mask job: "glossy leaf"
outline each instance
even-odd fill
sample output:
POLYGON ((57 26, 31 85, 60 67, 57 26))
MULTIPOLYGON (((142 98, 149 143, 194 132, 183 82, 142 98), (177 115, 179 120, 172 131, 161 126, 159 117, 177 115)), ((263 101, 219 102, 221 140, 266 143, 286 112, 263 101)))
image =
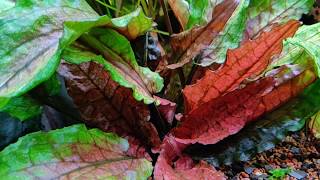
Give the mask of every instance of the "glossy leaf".
POLYGON ((222 180, 226 179, 223 173, 219 171, 215 170, 215 168, 209 165, 203 161, 201 161, 197 164, 194 163, 191 158, 182 154, 182 150, 187 146, 176 141, 175 141, 174 137, 169 134, 163 141, 163 144, 161 145, 161 149, 159 157, 158 157, 154 172, 154 179, 171 180, 177 180, 184 179, 188 180, 197 179, 209 179, 222 180))
POLYGON ((299 26, 298 21, 291 21, 282 26, 277 26, 272 29, 272 31, 264 33, 256 39, 252 41, 248 41, 238 48, 234 50, 229 50, 227 54, 227 59, 223 67, 215 71, 207 70, 203 78, 199 80, 194 84, 186 87, 183 91, 185 102, 185 112, 188 112, 196 108, 201 104, 237 89, 242 81, 250 77, 256 76, 263 72, 270 62, 273 56, 281 53, 282 47, 282 42, 284 39, 294 35, 299 26))
POLYGON ((163 80, 158 73, 154 73, 149 69, 144 67, 140 67, 137 63, 133 52, 129 42, 127 39, 115 31, 110 29, 95 29, 91 34, 83 36, 83 39, 87 42, 93 47, 97 49, 102 53, 102 57, 89 52, 80 50, 79 48, 75 49, 74 47, 65 53, 65 58, 71 62, 75 63, 79 63, 87 61, 92 60, 99 63, 103 65, 106 70, 110 73, 111 77, 114 81, 127 88, 131 88, 133 91, 133 97, 139 101, 143 100, 144 103, 149 104, 154 102, 153 94, 157 93, 162 89, 163 85, 163 80))
POLYGON ((246 33, 249 38, 255 38, 261 32, 266 31, 276 23, 280 23, 281 24, 293 19, 295 20, 299 20, 303 14, 307 14, 313 6, 314 0, 263 0, 265 1, 257 0, 251 0, 248 11, 249 21, 248 19, 246 33))
POLYGON ((15 3, 13 0, 2 0, 0 3, 0 12, 3 11, 4 11, 13 7, 14 7, 15 3))
POLYGON ((101 58, 97 59, 98 62, 104 65, 105 69, 109 72, 113 80, 117 82, 121 85, 128 88, 132 88, 134 98, 147 104, 154 102, 153 94, 160 92, 163 86, 163 80, 158 73, 152 72, 149 68, 141 67, 138 65, 129 41, 115 31, 108 29, 94 29, 91 33, 92 36, 87 36, 87 42, 101 52, 106 61, 101 58))
POLYGON ((169 4, 184 30, 189 29, 197 25, 204 25, 209 22, 212 18, 213 10, 216 5, 222 2, 220 1, 222 0, 204 0, 200 1, 184 0, 168 0, 168 4, 169 4))
POLYGON ((303 54, 306 54, 311 57, 306 59, 311 59, 314 65, 314 68, 318 76, 320 77, 320 45, 316 42, 319 42, 320 38, 320 24, 318 23, 313 25, 307 26, 308 25, 303 26, 299 29, 294 37, 290 38, 286 41, 285 41, 284 45, 286 48, 287 58, 281 57, 278 59, 282 58, 283 59, 279 60, 276 61, 276 65, 292 63, 294 63, 295 61, 292 62, 292 57, 290 61, 290 58, 287 56, 295 56, 299 55, 302 56, 306 56, 303 54))
POLYGON ((8 97, 17 96, 22 94, 34 87, 43 81, 47 80, 54 72, 59 62, 60 49, 74 40, 83 32, 89 29, 91 24, 93 27, 94 18, 98 18, 97 14, 87 5, 85 1, 79 0, 71 2, 65 0, 57 2, 49 1, 40 1, 18 0, 15 7, 1 13, 0 20, 2 25, 0 28, 0 56, 1 60, 0 67, 0 97, 8 97), (82 21, 88 21, 79 24, 74 21, 82 21), (78 25, 82 26, 81 30, 78 25))
POLYGON ((137 8, 136 10, 126 15, 116 18, 111 19, 111 24, 108 24, 107 26, 115 29, 125 36, 130 39, 134 39, 141 35, 145 34, 147 31, 151 29, 153 21, 144 14, 141 8, 137 8))
POLYGON ((245 28, 245 24, 247 20, 247 8, 249 4, 249 0, 240 0, 238 7, 235 10, 227 22, 224 28, 223 29, 213 40, 207 49, 204 49, 203 53, 200 58, 200 65, 203 66, 208 66, 214 63, 218 63, 221 64, 225 62, 227 50, 237 48, 239 44, 242 39, 242 33, 240 32, 243 32, 245 28))
POLYGON ((192 111, 181 119, 183 123, 173 131, 173 134, 179 142, 187 144, 193 143, 210 144, 214 144, 230 135, 234 134, 241 130, 244 126, 246 124, 254 120, 263 114, 272 110, 286 102, 290 98, 295 96, 316 79, 315 75, 312 71, 300 69, 290 68, 280 69, 257 81, 250 83, 246 86, 244 88, 233 91, 225 95, 209 101, 201 105, 196 109, 192 111))
POLYGON ((128 178, 141 179, 145 179, 151 175, 152 171, 152 167, 151 162, 143 158, 132 157, 127 155, 130 146, 127 140, 120 138, 114 134, 110 133, 105 133, 97 129, 92 129, 88 130, 84 125, 76 125, 48 132, 38 132, 30 134, 20 138, 18 142, 7 147, 0 154, 0 162, 1 169, 0 174, 2 178, 9 179, 62 179, 66 178, 75 179, 93 179, 97 178, 112 179, 124 179, 128 178))
POLYGON ((13 117, 22 121, 32 118, 41 114, 42 110, 42 108, 41 104, 27 95, 11 98, 0 98, 0 112, 5 112, 9 114, 13 117))
POLYGON ((238 44, 241 39, 242 35, 238 32, 244 29, 246 18, 246 11, 249 1, 247 0, 226 0, 220 4, 215 7, 212 20, 206 26, 202 27, 196 27, 180 34, 174 36, 171 43, 174 49, 179 49, 178 54, 178 63, 169 65, 168 68, 175 69, 181 67, 186 64, 192 61, 196 56, 201 55, 203 51, 207 49, 207 51, 205 54, 207 58, 206 61, 206 66, 214 62, 223 62, 226 55, 227 48, 235 48, 238 44), (215 56, 211 53, 216 53, 217 56, 215 56))
POLYGON ((111 20, 108 16, 98 16, 84 0, 69 1, 65 0, 59 1, 42 1, 18 0, 15 7, 8 10, 1 14, 0 21, 3 25, 0 29, 0 57, 2 61, 0 64, 0 97, 11 97, 21 95, 44 81, 48 80, 55 71, 60 61, 60 56, 63 49, 77 39, 83 33, 96 26, 105 26, 114 28, 127 35, 132 39, 143 33, 151 27, 151 19, 146 18, 140 8, 132 13, 125 16, 111 20))
POLYGON ((293 132, 301 129, 309 118, 320 109, 320 93, 319 89, 320 85, 320 81, 317 81, 313 84, 304 90, 302 94, 287 103, 274 111, 260 118, 254 123, 250 124, 235 135, 227 138, 224 140, 214 145, 200 146, 195 146, 188 148, 187 152, 192 155, 193 158, 200 160, 205 160, 214 166, 218 166, 222 164, 230 165, 231 163, 239 161, 248 161, 256 154, 271 149, 278 143, 282 141, 289 132, 293 132))
POLYGON ((148 145, 157 146, 161 143, 157 132, 154 126, 149 122, 150 118, 150 113, 147 106, 144 103, 136 101, 132 96, 132 91, 119 85, 118 83, 114 81, 109 73, 105 70, 103 66, 93 62, 87 62, 79 65, 66 63, 63 63, 58 72, 64 77, 69 94, 73 99, 73 101, 78 108, 84 120, 89 124, 98 127, 103 130, 115 132, 120 135, 125 136, 130 135, 138 138, 144 143, 148 145))

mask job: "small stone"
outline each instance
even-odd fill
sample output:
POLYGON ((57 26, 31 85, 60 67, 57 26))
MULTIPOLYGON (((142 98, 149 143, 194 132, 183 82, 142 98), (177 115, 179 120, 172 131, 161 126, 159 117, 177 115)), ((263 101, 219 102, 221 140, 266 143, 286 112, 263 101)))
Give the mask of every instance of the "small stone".
POLYGON ((260 174, 262 175, 253 175, 252 174, 251 179, 256 180, 264 180, 268 178, 268 175, 264 174, 260 174))
POLYGON ((264 167, 267 171, 271 171, 269 170, 275 169, 270 165, 265 165, 266 166, 264 167))
POLYGON ((254 168, 250 167, 244 167, 244 171, 248 174, 251 174, 253 172, 254 168))
POLYGON ((298 179, 302 179, 306 177, 308 174, 306 172, 298 170, 293 170, 293 171, 289 173, 289 175, 298 179))
POLYGON ((300 148, 294 147, 293 147, 289 150, 294 154, 300 154, 300 148))

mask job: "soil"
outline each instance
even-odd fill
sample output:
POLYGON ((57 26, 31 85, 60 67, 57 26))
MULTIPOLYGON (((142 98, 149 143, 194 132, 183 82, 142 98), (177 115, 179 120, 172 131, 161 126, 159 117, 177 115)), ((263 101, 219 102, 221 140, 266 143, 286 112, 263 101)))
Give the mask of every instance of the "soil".
POLYGON ((290 180, 301 179, 320 180, 320 139, 316 139, 309 133, 304 131, 300 131, 290 135, 285 138, 284 142, 280 143, 274 148, 268 151, 258 154, 249 162, 232 164, 231 166, 225 166, 220 169, 222 171, 227 175, 229 179, 240 179, 245 180, 254 179, 258 180, 271 179, 283 179, 290 180), (271 171, 277 169, 286 172, 284 176, 277 176, 271 171))

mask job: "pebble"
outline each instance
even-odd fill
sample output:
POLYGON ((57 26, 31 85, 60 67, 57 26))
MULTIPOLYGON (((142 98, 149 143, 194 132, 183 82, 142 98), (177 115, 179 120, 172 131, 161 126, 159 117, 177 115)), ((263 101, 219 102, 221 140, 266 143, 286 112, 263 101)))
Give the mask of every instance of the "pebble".
POLYGON ((244 170, 247 174, 252 174, 252 173, 254 169, 255 168, 249 167, 245 167, 244 170))
POLYGON ((294 170, 290 172, 289 175, 298 179, 298 180, 301 179, 305 178, 308 174, 306 172, 298 170, 294 170))

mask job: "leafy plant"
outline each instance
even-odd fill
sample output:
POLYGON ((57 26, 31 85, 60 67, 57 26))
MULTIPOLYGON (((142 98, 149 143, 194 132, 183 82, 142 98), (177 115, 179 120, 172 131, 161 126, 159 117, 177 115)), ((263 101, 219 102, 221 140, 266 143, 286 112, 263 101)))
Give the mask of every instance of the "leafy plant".
POLYGON ((268 179, 281 179, 285 178, 285 176, 291 172, 291 169, 285 168, 287 169, 274 169, 269 171, 269 172, 271 175, 272 176, 268 179))
MULTIPOLYGON (((277 0, 198 0, 171 0, 165 1, 147 0, 62 0, 58 1, 44 0, 5 0, 0 2, 0 148, 4 148, 0 153, 0 176, 5 179, 94 179, 146 179, 151 176, 158 179, 226 179, 225 175, 211 166, 250 159, 254 153, 266 150, 281 140, 289 132, 301 129, 305 121, 320 110, 318 89, 320 73, 320 48, 317 43, 320 38, 320 24, 304 25, 299 20, 303 14, 310 12, 314 0, 277 0), (210 147, 221 148, 218 153, 212 153, 210 147), (252 142, 261 141, 271 146, 252 142), (191 151, 206 152, 200 155, 191 151), (180 23, 174 27, 174 21, 180 23)), ((281 178, 287 173, 284 169, 270 172, 273 178, 281 178)), ((318 132, 318 119, 316 114, 311 121, 313 132, 318 132)))

